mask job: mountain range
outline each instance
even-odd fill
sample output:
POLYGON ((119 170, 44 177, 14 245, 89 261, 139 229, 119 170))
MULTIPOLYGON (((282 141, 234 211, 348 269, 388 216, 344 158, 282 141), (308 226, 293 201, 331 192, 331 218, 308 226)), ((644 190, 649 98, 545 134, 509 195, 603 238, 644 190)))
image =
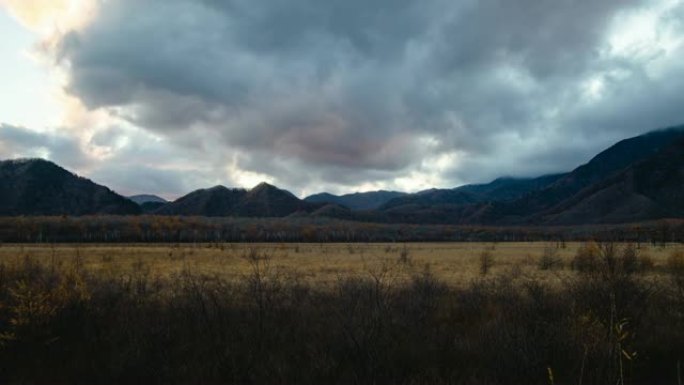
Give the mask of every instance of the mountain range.
POLYGON ((299 199, 291 193, 266 183, 262 183, 250 190, 217 186, 207 189, 197 190, 161 207, 156 213, 162 215, 185 215, 219 217, 231 216, 240 217, 282 217, 299 213, 310 213, 322 205, 306 202, 299 199))
POLYGON ((342 195, 322 193, 300 199, 287 191, 263 182, 250 190, 220 186, 194 191, 172 202, 153 195, 138 195, 126 198, 89 180, 78 176, 46 160, 34 159, 0 161, 0 215, 77 215, 100 214, 134 215, 141 214, 225 217, 287 217, 314 216, 371 222, 508 225, 564 225, 635 222, 654 219, 684 217, 684 125, 650 133, 621 141, 597 155, 587 163, 569 172, 532 178, 498 178, 490 183, 467 185, 451 189, 432 189, 413 194, 391 191, 380 191, 342 195))

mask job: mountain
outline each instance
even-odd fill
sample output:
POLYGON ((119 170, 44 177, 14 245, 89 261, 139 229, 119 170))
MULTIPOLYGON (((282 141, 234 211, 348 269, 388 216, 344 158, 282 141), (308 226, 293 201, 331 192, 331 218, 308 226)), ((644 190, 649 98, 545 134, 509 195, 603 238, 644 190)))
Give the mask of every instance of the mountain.
POLYGON ((684 218, 684 137, 648 158, 634 163, 611 177, 596 183, 550 209, 543 212, 538 216, 541 222, 556 224, 617 223, 621 222, 640 221, 663 218, 684 218))
POLYGON ((289 192, 266 183, 262 183, 250 190, 240 189, 230 189, 223 186, 218 186, 208 189, 197 190, 189 194, 163 206, 154 213, 162 215, 183 215, 204 216, 267 217, 283 217, 300 212, 309 213, 319 208, 323 205, 302 201, 289 192))
POLYGON ((12 216, 17 215, 71 215, 112 214, 121 215, 138 214, 142 211, 135 203, 115 193, 106 187, 97 184, 85 178, 80 177, 48 161, 40 159, 24 159, 18 160, 0 161, 0 215, 12 216))
POLYGON ((540 213, 551 210, 556 206, 595 184, 607 179, 631 165, 652 157, 660 151, 680 139, 684 137, 684 125, 667 129, 655 131, 639 136, 620 141, 597 155, 588 162, 543 188, 529 193, 516 200, 507 202, 500 202, 491 206, 478 218, 478 222, 498 224, 535 222, 540 213))
POLYGON ((159 208, 155 213, 161 215, 186 215, 215 217, 224 216, 231 216, 235 207, 247 195, 247 190, 243 189, 230 189, 220 185, 207 189, 202 189, 194 191, 178 199, 159 208))
POLYGON ((359 193, 347 194, 339 196, 327 193, 322 193, 309 196, 304 199, 305 201, 315 203, 330 203, 346 207, 353 210, 371 210, 376 209, 392 199, 407 195, 406 193, 401 192, 380 190, 380 191, 365 192, 359 193))
MULTIPOLYGON (((645 204, 640 193, 630 194, 631 204, 623 203, 620 210, 616 209, 609 215, 597 209, 611 206, 612 202, 605 199, 619 199, 601 188, 602 183, 608 183, 614 176, 639 163, 648 160, 650 167, 656 170, 666 168, 665 164, 658 166, 658 162, 667 163, 667 159, 657 155, 663 150, 684 137, 684 125, 649 133, 621 141, 597 155, 587 163, 568 173, 529 179, 501 178, 485 185, 469 185, 450 190, 434 189, 393 199, 382 205, 374 218, 381 221, 394 222, 471 224, 505 225, 518 224, 567 223, 637 221, 643 218, 655 218, 669 216, 663 210, 657 211, 654 207, 666 207, 658 201, 649 201, 649 209, 632 209, 645 204), (590 201, 579 203, 590 196, 584 195, 598 189, 603 192, 599 195, 593 195, 590 201)), ((615 193, 616 185, 610 191, 615 193)))
POLYGON ((139 205, 143 205, 145 203, 167 203, 168 201, 158 196, 149 194, 143 194, 139 195, 130 196, 127 198, 139 205))
POLYGON ((248 192, 235 209, 236 216, 255 217, 281 217, 289 215, 299 211, 310 211, 315 205, 302 201, 291 193, 266 183, 261 183, 248 192))

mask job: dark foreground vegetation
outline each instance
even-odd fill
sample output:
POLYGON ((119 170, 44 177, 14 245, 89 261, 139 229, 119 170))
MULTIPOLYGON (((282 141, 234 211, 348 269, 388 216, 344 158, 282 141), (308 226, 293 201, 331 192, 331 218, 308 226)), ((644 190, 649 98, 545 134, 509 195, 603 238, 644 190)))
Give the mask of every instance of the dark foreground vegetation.
MULTIPOLYGON (((191 268, 171 279, 159 279, 141 262, 132 274, 85 272, 80 256, 41 264, 26 256, 0 266, 0 384, 491 384, 681 384, 681 365, 684 358, 684 254, 673 250, 666 264, 656 271, 648 257, 640 255, 638 247, 602 243, 583 246, 572 261, 572 277, 545 284, 508 274, 492 277, 484 268, 482 276, 462 288, 449 287, 434 279, 428 267, 412 267, 409 257, 369 270, 364 277, 342 277, 333 286, 311 286, 295 276, 283 276, 270 266, 269 257, 254 250, 244 253, 252 272, 235 282, 193 273, 191 268), (414 271, 412 280, 397 280, 399 269, 414 271)), ((540 260, 540 269, 554 270, 553 252, 540 260)))

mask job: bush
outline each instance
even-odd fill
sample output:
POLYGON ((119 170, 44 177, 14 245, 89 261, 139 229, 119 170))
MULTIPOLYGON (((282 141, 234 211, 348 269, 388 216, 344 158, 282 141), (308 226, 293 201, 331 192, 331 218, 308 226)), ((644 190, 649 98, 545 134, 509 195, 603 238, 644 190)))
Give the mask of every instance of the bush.
POLYGON ((562 269, 563 265, 563 262, 556 247, 549 246, 545 247, 542 255, 539 260, 538 266, 540 270, 547 270, 562 269))
POLYGON ((599 267, 599 256, 600 252, 598 244, 594 242, 588 242, 581 245, 572 261, 571 265, 572 269, 582 273, 596 272, 599 267))
POLYGON ((653 261, 649 256, 641 254, 640 250, 633 244, 629 244, 621 246, 613 242, 604 242, 600 243, 590 242, 581 246, 578 250, 571 264, 572 268, 580 273, 593 274, 597 274, 601 276, 605 279, 611 279, 623 275, 630 275, 640 273, 653 267, 653 261))
POLYGON ((672 251, 668 257, 666 264, 668 270, 671 274, 680 276, 684 274, 684 251, 680 249, 677 249, 672 251))
POLYGON ((488 250, 483 250, 480 254, 480 271, 481 275, 485 275, 489 272, 492 267, 494 263, 494 256, 492 252, 488 250))
POLYGON ((648 254, 642 252, 640 255, 640 262, 639 260, 640 270, 643 272, 650 271, 654 269, 655 265, 653 258, 648 254))
POLYGON ((404 244, 400 251, 399 256, 399 262, 403 264, 411 264, 412 261, 411 258, 409 250, 406 244, 404 244))

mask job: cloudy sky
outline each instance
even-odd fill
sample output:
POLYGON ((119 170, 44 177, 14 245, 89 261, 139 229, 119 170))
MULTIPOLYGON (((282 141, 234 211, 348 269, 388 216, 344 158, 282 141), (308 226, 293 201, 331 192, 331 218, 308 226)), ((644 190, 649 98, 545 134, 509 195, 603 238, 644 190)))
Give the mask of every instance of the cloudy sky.
POLYGON ((487 181, 499 176, 533 176, 572 169, 617 140, 659 128, 684 123, 684 0, 260 0, 0 0, 0 158, 45 157, 124 194, 155 193, 171 199, 194 189, 216 185, 250 187, 264 180, 303 195, 324 190, 338 193, 385 188, 409 191, 487 181))

